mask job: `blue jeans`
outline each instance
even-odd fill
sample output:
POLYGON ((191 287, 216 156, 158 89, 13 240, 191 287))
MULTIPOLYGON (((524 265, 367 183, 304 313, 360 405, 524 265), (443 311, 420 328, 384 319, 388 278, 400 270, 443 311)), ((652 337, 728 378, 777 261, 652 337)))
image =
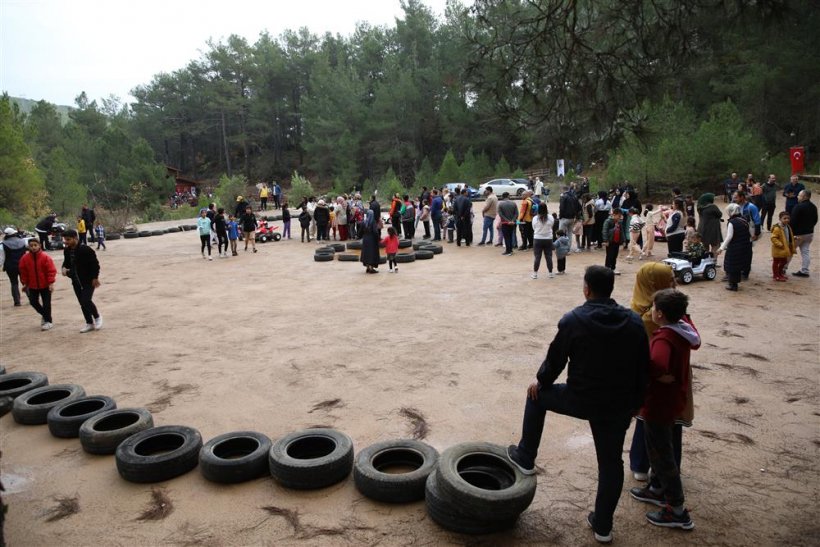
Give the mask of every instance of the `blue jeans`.
POLYGON ((482 232, 482 236, 480 244, 485 244, 485 242, 491 244, 493 243, 493 224, 495 219, 490 217, 485 216, 483 219, 482 232), (490 237, 487 240, 487 235, 490 237))
POLYGON ((594 441, 598 466, 598 485, 595 506, 595 518, 596 530, 600 533, 607 533, 611 530, 613 516, 622 490, 624 477, 622 454, 625 435, 631 419, 631 413, 627 411, 611 412, 604 416, 589 416, 572 401, 566 384, 555 384, 539 389, 538 399, 534 401, 528 397, 526 401, 521 439, 518 445, 520 453, 534 463, 540 443, 547 410, 569 416, 589 421, 594 441))

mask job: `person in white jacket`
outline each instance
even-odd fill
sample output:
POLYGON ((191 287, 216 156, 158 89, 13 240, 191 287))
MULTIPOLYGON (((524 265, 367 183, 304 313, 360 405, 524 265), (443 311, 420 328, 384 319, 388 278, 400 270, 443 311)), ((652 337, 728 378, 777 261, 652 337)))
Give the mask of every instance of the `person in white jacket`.
POLYGON ((542 255, 545 257, 548 271, 548 278, 554 278, 552 257, 553 251, 553 228, 556 220, 553 216, 549 214, 546 202, 542 202, 538 208, 537 215, 533 217, 532 223, 533 229, 533 246, 534 260, 533 271, 531 275, 532 279, 537 279, 542 255))

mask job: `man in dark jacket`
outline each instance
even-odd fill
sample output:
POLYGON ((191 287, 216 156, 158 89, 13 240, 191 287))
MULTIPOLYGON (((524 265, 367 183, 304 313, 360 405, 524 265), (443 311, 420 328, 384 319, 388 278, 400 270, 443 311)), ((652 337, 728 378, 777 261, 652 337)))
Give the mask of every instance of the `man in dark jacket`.
POLYGON ((466 188, 461 190, 460 195, 455 199, 454 206, 454 210, 456 219, 457 241, 459 247, 463 238, 469 247, 472 242, 472 203, 467 196, 468 192, 466 188))
POLYGON ((71 278, 74 291, 80 305, 85 321, 85 326, 79 331, 83 333, 102 329, 103 320, 92 300, 94 290, 100 286, 99 275, 100 267, 94 250, 88 246, 80 246, 77 230, 70 229, 63 232, 64 252, 64 262, 62 266, 62 275, 71 278))
POLYGON ((798 202, 791 211, 791 226, 794 233, 796 245, 800 249, 802 261, 801 268, 799 271, 792 274, 798 277, 809 277, 810 259, 810 248, 813 238, 813 232, 818 220, 818 215, 817 208, 811 201, 811 191, 807 189, 803 189, 798 195, 798 202))
POLYGON ((611 542, 612 518, 621 493, 624 475, 622 457, 624 437, 632 416, 643 403, 648 377, 648 339, 641 320, 634 312, 619 305, 610 298, 614 285, 614 273, 609 269, 598 265, 588 267, 585 273, 583 291, 586 302, 563 316, 558 325, 558 331, 537 374, 537 381, 529 386, 524 415, 522 436, 518 445, 511 445, 507 450, 511 460, 524 474, 533 474, 547 410, 589 421, 596 449, 599 475, 595 511, 586 519, 594 531, 595 539, 601 542, 611 542), (554 383, 569 362, 566 385, 554 383))
POLYGON ((92 244, 95 240, 94 229, 96 217, 94 210, 88 207, 88 205, 83 205, 81 212, 80 217, 84 220, 86 228, 89 234, 89 239, 92 244))
POLYGON ((17 230, 11 227, 7 227, 4 231, 5 236, 0 248, 0 264, 9 277, 14 306, 19 307, 21 304, 19 286, 19 261, 26 251, 26 243, 20 236, 17 230))
POLYGON ((761 204, 760 211, 761 225, 766 219, 767 227, 767 231, 771 232, 772 223, 776 206, 777 190, 777 183, 775 174, 770 174, 765 184, 763 184, 763 192, 761 196, 761 204))
POLYGON ((49 235, 57 218, 56 213, 51 213, 40 220, 36 226, 35 231, 37 232, 42 248, 46 250, 51 250, 51 246, 49 244, 49 235))

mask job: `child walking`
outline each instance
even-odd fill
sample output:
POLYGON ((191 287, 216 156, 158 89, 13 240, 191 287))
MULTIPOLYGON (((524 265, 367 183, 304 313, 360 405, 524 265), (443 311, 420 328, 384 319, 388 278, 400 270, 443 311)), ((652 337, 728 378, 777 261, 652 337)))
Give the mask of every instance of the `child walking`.
POLYGON ((224 208, 218 208, 218 209, 213 221, 214 229, 217 237, 218 253, 219 257, 226 258, 228 249, 227 221, 225 217, 225 212, 224 208))
POLYGON ((624 239, 622 224, 622 211, 618 208, 613 208, 610 215, 606 220, 602 228, 602 239, 606 249, 605 266, 611 269, 616 276, 621 274, 616 268, 617 259, 620 247, 624 239))
POLYGON ((636 208, 630 209, 629 232, 629 240, 628 253, 626 259, 630 262, 633 260, 635 251, 639 254, 639 259, 644 258, 639 243, 644 226, 644 222, 636 208))
POLYGON ((772 271, 774 280, 783 282, 787 281, 786 273, 786 269, 791 258, 796 252, 796 246, 793 232, 790 226, 790 216, 788 212, 782 211, 779 215, 779 222, 772 229, 771 233, 772 271))
POLYGON ((384 245, 390 273, 397 273, 398 269, 396 261, 396 256, 399 246, 399 239, 396 230, 392 226, 387 228, 387 236, 381 240, 384 245))
POLYGON ((644 227, 642 237, 642 249, 639 258, 648 257, 653 256, 652 250, 653 250, 655 238, 655 229, 657 218, 661 211, 655 212, 653 204, 647 204, 643 214, 644 227))
POLYGON ((211 251, 211 243, 210 239, 211 231, 211 220, 207 215, 207 209, 203 207, 200 211, 200 216, 197 220, 198 232, 201 244, 201 254, 203 259, 212 260, 211 251), (208 253, 206 258, 205 251, 206 245, 208 253))
POLYGON ((236 220, 234 215, 229 215, 229 219, 226 225, 228 234, 228 238, 230 245, 232 256, 237 256, 237 241, 239 236, 238 229, 238 224, 236 220))
POLYGON ((688 296, 672 288, 660 290, 654 294, 651 312, 652 319, 659 327, 652 336, 650 343, 649 383, 644 404, 639 414, 644 423, 644 436, 651 467, 649 486, 631 488, 630 494, 634 499, 661 507, 659 511, 648 512, 645 517, 653 525, 670 528, 693 529, 694 525, 684 504, 685 498, 678 465, 675 460, 673 441, 674 421, 687 410, 691 381, 690 352, 700 346, 700 336, 686 314, 688 303, 688 296))
POLYGON ((105 239, 105 230, 103 225, 98 220, 96 224, 95 230, 97 241, 97 245, 96 249, 99 250, 102 246, 102 250, 106 250, 105 239))
MULTIPOLYGON (((557 260, 557 275, 564 275, 566 267, 566 257, 570 252, 571 242, 564 229, 559 229, 556 233, 556 238, 554 242, 555 253, 557 260)), ((555 225, 557 225, 557 219, 554 218, 555 225)))
POLYGON ((85 220, 81 217, 77 217, 77 230, 79 237, 79 245, 87 245, 87 231, 88 227, 86 225, 85 220))
POLYGON ((255 241, 255 232, 258 225, 256 217, 250 205, 246 207, 245 212, 242 216, 241 220, 245 244, 244 249, 247 253, 249 242, 251 245, 253 253, 257 252, 255 241))

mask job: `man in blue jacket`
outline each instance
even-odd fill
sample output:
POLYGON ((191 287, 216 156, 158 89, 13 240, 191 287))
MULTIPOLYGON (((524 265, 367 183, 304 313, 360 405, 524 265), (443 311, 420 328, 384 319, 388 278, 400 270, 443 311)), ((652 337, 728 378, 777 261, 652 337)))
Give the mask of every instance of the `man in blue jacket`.
POLYGON ((433 241, 441 241, 441 226, 443 210, 443 200, 439 193, 439 189, 434 189, 432 193, 432 199, 430 212, 434 230, 434 236, 433 241))
POLYGON ((587 268, 584 277, 583 292, 586 302, 563 316, 558 325, 558 330, 537 373, 537 381, 528 387, 521 440, 507 449, 512 462, 525 474, 533 474, 547 410, 589 421, 595 445, 598 464, 598 486, 594 512, 588 514, 587 522, 593 528, 595 540, 604 543, 612 541, 612 527, 613 515, 621 493, 624 475, 622 456, 625 434, 633 415, 642 406, 648 378, 649 344, 641 319, 632 311, 619 305, 610 297, 614 286, 614 274, 610 268, 596 265, 587 268), (567 380, 564 385, 554 382, 568 364, 567 380))

